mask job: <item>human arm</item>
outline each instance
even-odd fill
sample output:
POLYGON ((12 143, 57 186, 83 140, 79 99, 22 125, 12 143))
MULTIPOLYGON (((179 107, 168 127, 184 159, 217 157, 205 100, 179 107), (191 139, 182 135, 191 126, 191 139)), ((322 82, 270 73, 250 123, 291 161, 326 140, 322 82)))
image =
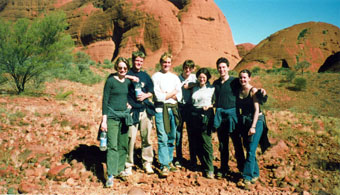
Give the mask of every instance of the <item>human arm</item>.
POLYGON ((107 130, 107 115, 102 115, 101 130, 106 132, 107 130))
POLYGON ((139 82, 139 78, 136 76, 129 75, 125 75, 125 78, 129 79, 134 82, 138 82, 137 83, 139 82))
POLYGON ((256 133, 256 126, 259 116, 259 114, 260 106, 257 98, 256 95, 255 95, 258 90, 256 88, 252 88, 252 91, 250 92, 253 100, 254 106, 254 110, 255 110, 251 126, 248 132, 248 135, 252 135, 256 133))

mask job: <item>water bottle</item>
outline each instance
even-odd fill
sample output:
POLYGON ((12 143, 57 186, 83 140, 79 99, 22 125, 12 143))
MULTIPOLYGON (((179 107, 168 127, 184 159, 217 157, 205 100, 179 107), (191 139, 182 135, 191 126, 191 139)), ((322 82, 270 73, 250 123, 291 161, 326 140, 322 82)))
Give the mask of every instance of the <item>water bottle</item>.
POLYGON ((102 131, 100 135, 100 150, 102 151, 106 151, 107 149, 107 133, 104 131, 102 131))
POLYGON ((136 83, 135 86, 135 94, 137 99, 138 95, 140 95, 142 91, 142 88, 140 87, 142 87, 140 83, 136 83))

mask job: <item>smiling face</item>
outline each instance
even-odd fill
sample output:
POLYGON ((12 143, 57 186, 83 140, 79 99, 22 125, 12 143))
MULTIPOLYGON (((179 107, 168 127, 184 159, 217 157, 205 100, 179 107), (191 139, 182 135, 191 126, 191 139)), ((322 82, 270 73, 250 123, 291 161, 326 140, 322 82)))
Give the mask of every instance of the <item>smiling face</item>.
POLYGON ((229 68, 226 63, 222 62, 224 63, 220 63, 218 66, 218 71, 220 75, 220 77, 224 77, 224 76, 228 75, 229 68))
POLYGON ((241 86, 245 86, 249 84, 250 80, 250 78, 248 74, 248 73, 243 72, 239 74, 239 81, 241 85, 241 86))
POLYGON ((125 76, 127 72, 128 69, 127 64, 122 61, 118 63, 117 70, 119 76, 125 76))
POLYGON ((160 70, 164 73, 166 73, 170 71, 171 65, 171 58, 166 58, 166 59, 162 61, 161 68, 163 70, 160 70))
POLYGON ((207 81, 207 75, 206 75, 203 73, 202 73, 198 76, 197 80, 198 78, 199 84, 201 87, 205 85, 207 81))
POLYGON ((133 60, 133 65, 134 71, 135 69, 138 73, 141 69, 144 61, 144 58, 140 57, 136 57, 134 61, 133 60))

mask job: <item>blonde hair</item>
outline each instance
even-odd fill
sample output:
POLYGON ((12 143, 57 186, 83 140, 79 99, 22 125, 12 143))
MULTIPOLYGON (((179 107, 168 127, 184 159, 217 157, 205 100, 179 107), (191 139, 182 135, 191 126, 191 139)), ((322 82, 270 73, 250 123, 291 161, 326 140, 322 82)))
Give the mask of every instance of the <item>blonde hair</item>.
POLYGON ((167 57, 168 58, 172 59, 172 54, 169 52, 164 52, 161 57, 160 60, 160 64, 161 64, 166 61, 167 57))

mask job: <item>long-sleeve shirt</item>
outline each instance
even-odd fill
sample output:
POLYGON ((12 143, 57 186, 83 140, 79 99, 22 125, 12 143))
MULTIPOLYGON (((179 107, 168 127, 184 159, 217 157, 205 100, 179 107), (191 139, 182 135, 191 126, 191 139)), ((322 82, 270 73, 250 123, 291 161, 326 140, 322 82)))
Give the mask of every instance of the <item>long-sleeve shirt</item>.
POLYGON ((184 89, 183 85, 189 83, 196 83, 197 80, 195 74, 191 74, 187 77, 189 78, 183 79, 185 78, 181 75, 178 76, 181 82, 182 88, 182 100, 178 102, 180 103, 183 104, 191 103, 191 89, 184 89))
POLYGON ((111 74, 107 79, 105 84, 103 93, 102 110, 102 114, 104 115, 108 115, 109 118, 111 114, 112 114, 110 110, 112 109, 116 111, 125 111, 127 108, 127 103, 128 85, 132 82, 128 79, 125 79, 123 83, 114 78, 114 74, 111 74))
MULTIPOLYGON (((156 72, 152 77, 152 80, 154 84, 154 100, 156 103, 159 102, 163 103, 176 104, 180 99, 181 101, 182 97, 181 83, 177 75, 174 74, 170 72, 164 73, 160 72, 156 72), (172 92, 173 90, 177 90, 177 92, 176 96, 177 100, 170 98, 166 100, 166 93, 172 92)), ((158 107, 156 107, 156 112, 162 112, 162 108, 158 107)))

